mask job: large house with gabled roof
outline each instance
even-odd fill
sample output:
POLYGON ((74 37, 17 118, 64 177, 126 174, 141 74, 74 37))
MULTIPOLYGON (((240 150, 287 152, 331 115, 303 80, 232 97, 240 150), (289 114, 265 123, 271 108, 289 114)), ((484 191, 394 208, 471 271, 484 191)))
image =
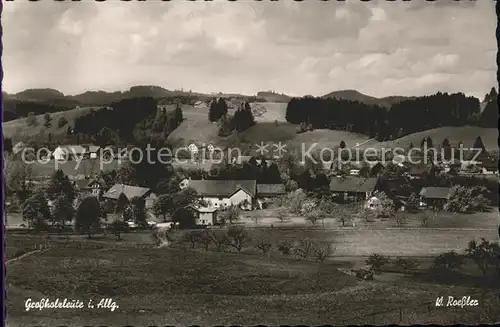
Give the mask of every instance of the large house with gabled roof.
POLYGON ((335 199, 342 201, 340 202, 360 201, 368 199, 371 195, 375 192, 377 184, 377 178, 364 178, 356 176, 351 176, 345 177, 333 177, 330 182, 330 190, 335 199))
POLYGON ((257 185, 255 180, 189 180, 189 184, 187 186, 195 190, 198 194, 201 200, 207 202, 209 207, 221 208, 222 209, 232 205, 240 206, 244 210, 251 210, 254 208, 256 195, 257 185))

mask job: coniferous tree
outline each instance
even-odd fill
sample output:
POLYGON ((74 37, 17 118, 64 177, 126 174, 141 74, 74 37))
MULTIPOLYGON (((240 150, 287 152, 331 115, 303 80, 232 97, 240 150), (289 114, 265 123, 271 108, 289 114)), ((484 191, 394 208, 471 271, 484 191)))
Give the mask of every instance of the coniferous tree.
POLYGON ((211 103, 210 106, 208 116, 210 122, 215 122, 219 120, 221 116, 220 111, 220 109, 218 101, 214 98, 211 103))
POLYGON ((480 149, 484 152, 485 151, 485 147, 482 140, 480 136, 478 136, 475 140, 474 145, 473 143, 473 148, 476 149, 480 149))
POLYGON ((54 200, 60 195, 63 194, 68 201, 72 202, 76 196, 76 192, 71 182, 61 169, 59 169, 52 176, 47 189, 47 193, 49 197, 49 199, 54 200))

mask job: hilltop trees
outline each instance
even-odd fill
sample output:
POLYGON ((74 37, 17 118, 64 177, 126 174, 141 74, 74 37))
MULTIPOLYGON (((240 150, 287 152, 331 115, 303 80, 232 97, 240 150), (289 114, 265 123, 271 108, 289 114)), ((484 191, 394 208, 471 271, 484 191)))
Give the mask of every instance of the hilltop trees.
POLYGON ((216 98, 213 99, 210 105, 209 113, 208 115, 209 121, 214 122, 219 121, 221 117, 227 115, 228 109, 228 107, 226 102, 222 97, 217 100, 216 98))
POLYGON ((97 111, 93 110, 88 114, 75 119, 74 132, 76 134, 80 133, 88 135, 95 135, 101 131, 105 126, 118 134, 121 139, 128 141, 134 141, 134 129, 137 124, 149 118, 153 118, 157 111, 157 100, 147 97, 129 98, 110 104, 111 109, 102 109, 97 111))
POLYGON ((241 106, 235 113, 233 118, 234 124, 236 131, 240 132, 254 125, 255 123, 254 117, 250 106, 248 102, 245 102, 247 103, 241 105, 241 106))
POLYGON ((439 92, 433 95, 414 98, 401 101, 392 105, 390 110, 379 106, 365 104, 360 102, 339 99, 306 97, 302 98, 292 98, 288 104, 286 112, 286 120, 292 124, 311 123, 314 128, 326 128, 344 130, 367 135, 382 140, 387 140, 397 135, 404 135, 442 126, 444 125, 461 126, 472 123, 471 117, 478 114, 480 110, 479 99, 472 97, 468 97, 461 93, 451 94, 439 92))

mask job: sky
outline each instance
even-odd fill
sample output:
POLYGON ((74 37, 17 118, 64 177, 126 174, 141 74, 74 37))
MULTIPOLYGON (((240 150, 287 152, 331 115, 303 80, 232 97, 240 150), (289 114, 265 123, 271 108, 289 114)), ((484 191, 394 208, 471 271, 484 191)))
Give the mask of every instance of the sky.
POLYGON ((319 96, 336 90, 353 89, 377 97, 396 95, 421 95, 442 92, 461 92, 481 98, 496 85, 496 18, 493 1, 460 1, 440 0, 436 3, 423 2, 351 1, 343 2, 310 0, 302 2, 283 1, 273 2, 238 1, 189 2, 181 0, 166 2, 156 0, 125 2, 115 0, 68 2, 14 0, 5 3, 2 16, 3 36, 3 90, 12 94, 28 88, 54 88, 66 94, 76 94, 91 90, 122 91, 134 85, 157 85, 169 89, 181 89, 207 93, 216 92, 252 94, 265 89, 296 96, 309 95, 319 96))

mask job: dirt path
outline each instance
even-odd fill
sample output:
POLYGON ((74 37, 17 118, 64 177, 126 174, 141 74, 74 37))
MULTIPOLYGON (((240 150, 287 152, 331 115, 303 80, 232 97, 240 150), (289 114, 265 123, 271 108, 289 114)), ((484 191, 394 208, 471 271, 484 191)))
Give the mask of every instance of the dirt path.
POLYGON ((26 257, 30 256, 37 253, 41 253, 43 251, 48 249, 46 248, 44 249, 39 249, 28 252, 21 255, 17 257, 10 259, 5 262, 5 266, 6 265, 13 262, 23 259, 26 257))

